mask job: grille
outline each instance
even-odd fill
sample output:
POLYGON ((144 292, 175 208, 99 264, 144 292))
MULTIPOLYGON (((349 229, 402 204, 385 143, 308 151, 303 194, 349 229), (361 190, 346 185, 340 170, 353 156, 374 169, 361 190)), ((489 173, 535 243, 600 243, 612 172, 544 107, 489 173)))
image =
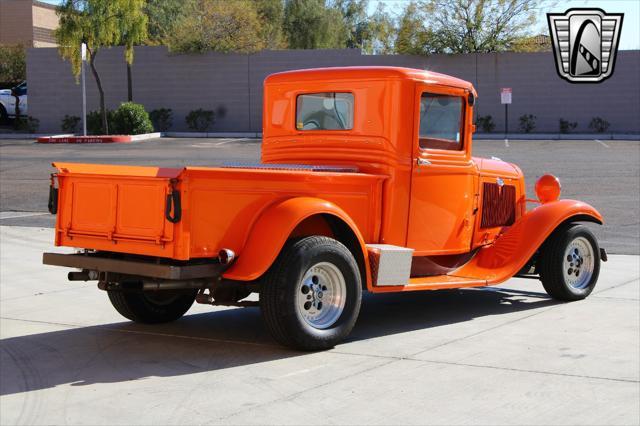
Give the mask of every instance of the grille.
POLYGON ((488 228, 502 226, 508 226, 514 223, 515 219, 515 199, 516 194, 515 187, 511 185, 505 185, 501 187, 495 183, 483 183, 483 190, 482 215, 481 228, 488 228))

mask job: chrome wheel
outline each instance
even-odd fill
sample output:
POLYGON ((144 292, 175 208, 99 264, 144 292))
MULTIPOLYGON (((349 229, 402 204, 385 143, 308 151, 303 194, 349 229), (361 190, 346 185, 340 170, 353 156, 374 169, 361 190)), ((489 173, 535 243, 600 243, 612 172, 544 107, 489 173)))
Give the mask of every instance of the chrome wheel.
POLYGON ((563 275, 566 283, 572 287, 578 289, 584 289, 590 284, 592 276, 594 272, 595 264, 595 255, 592 244, 584 237, 577 237, 569 243, 564 253, 563 268, 563 275))
POLYGON ((326 262, 320 262, 309 268, 298 285, 297 294, 297 305, 298 311, 305 322, 316 329, 327 329, 336 323, 344 310, 347 293, 345 279, 341 271, 333 264, 326 262))

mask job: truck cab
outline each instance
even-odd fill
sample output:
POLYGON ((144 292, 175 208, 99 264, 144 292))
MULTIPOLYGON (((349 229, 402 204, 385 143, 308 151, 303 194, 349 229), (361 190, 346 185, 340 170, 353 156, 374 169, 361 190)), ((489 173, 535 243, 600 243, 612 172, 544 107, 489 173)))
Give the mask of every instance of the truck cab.
POLYGON ((537 199, 527 199, 522 170, 498 159, 473 158, 473 109, 478 95, 470 82, 428 71, 394 67, 348 67, 290 71, 269 76, 264 83, 262 162, 208 167, 161 168, 57 163, 50 193, 50 210, 56 214, 56 244, 82 249, 82 253, 70 255, 44 253, 44 263, 81 269, 68 277, 74 280, 97 280, 99 289, 106 290, 115 308, 128 319, 143 322, 164 322, 180 318, 194 302, 240 306, 259 305, 269 331, 279 343, 307 351, 332 347, 349 334, 358 316, 362 292, 383 293, 495 285, 519 274, 539 278, 550 296, 563 300, 579 300, 590 294, 598 278, 600 259, 607 259, 590 230, 578 222, 604 222, 600 214, 584 202, 560 199, 560 182, 555 176, 545 175, 536 183, 537 199), (259 293, 259 302, 245 299, 252 293, 259 293))

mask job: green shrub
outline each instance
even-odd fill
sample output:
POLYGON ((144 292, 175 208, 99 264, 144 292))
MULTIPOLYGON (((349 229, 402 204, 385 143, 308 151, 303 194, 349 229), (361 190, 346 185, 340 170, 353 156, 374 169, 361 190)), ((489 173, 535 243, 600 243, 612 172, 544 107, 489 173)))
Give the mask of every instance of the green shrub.
MULTIPOLYGON (((106 133, 102 127, 102 120, 101 116, 100 111, 91 111, 86 115, 87 133, 90 135, 103 135, 106 133)), ((110 133, 113 134, 114 132, 114 111, 110 110, 107 110, 107 121, 109 128, 110 133)))
POLYGON ((110 129, 112 134, 119 134, 134 135, 148 133, 152 133, 154 130, 150 118, 143 105, 130 102, 125 102, 120 105, 113 114, 113 129, 110 129))
POLYGON ((603 133, 609 129, 610 123, 607 121, 599 117, 593 117, 589 125, 589 129, 590 129, 597 133, 603 133))
POLYGON ((215 111, 205 110, 201 109, 190 111, 186 117, 185 120, 189 129, 193 131, 201 132, 205 132, 214 124, 215 120, 215 111))
POLYGON ((565 133, 563 134, 569 133, 574 130, 577 126, 577 122, 570 122, 561 118, 559 121, 559 127, 560 133, 565 133))
POLYGON ((482 116, 477 118, 477 124, 482 130, 482 131, 486 133, 490 133, 494 131, 495 127, 495 123, 494 123, 491 115, 486 115, 488 116, 482 116))
POLYGON ((73 134, 78 133, 78 128, 81 118, 76 116, 65 115, 62 120, 61 127, 63 133, 69 133, 73 134))
POLYGON ((29 116, 27 117, 20 117, 16 119, 15 124, 15 129, 19 131, 23 131, 29 133, 36 133, 39 127, 39 119, 29 116))
POLYGON ((155 109, 150 112, 149 116, 155 130, 160 132, 164 132, 168 130, 172 127, 173 116, 172 109, 164 108, 158 108, 160 109, 155 109))
POLYGON ((535 129, 535 120, 538 118, 534 115, 530 114, 526 114, 519 117, 520 126, 520 130, 525 133, 529 133, 535 129))

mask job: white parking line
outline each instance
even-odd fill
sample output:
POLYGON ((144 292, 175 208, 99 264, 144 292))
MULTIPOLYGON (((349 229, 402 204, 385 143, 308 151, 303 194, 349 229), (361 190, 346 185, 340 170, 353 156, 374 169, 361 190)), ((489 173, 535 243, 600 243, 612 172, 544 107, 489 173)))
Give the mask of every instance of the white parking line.
POLYGON ((607 148, 611 147, 609 145, 605 143, 600 140, 596 139, 594 139, 594 141, 602 145, 607 148))
POLYGON ((19 218, 37 216, 47 215, 50 213, 46 212, 23 212, 7 211, 5 212, 0 212, 0 220, 3 219, 8 219, 19 218))
POLYGON ((510 147, 508 139, 504 139, 505 147, 509 148, 510 147))

